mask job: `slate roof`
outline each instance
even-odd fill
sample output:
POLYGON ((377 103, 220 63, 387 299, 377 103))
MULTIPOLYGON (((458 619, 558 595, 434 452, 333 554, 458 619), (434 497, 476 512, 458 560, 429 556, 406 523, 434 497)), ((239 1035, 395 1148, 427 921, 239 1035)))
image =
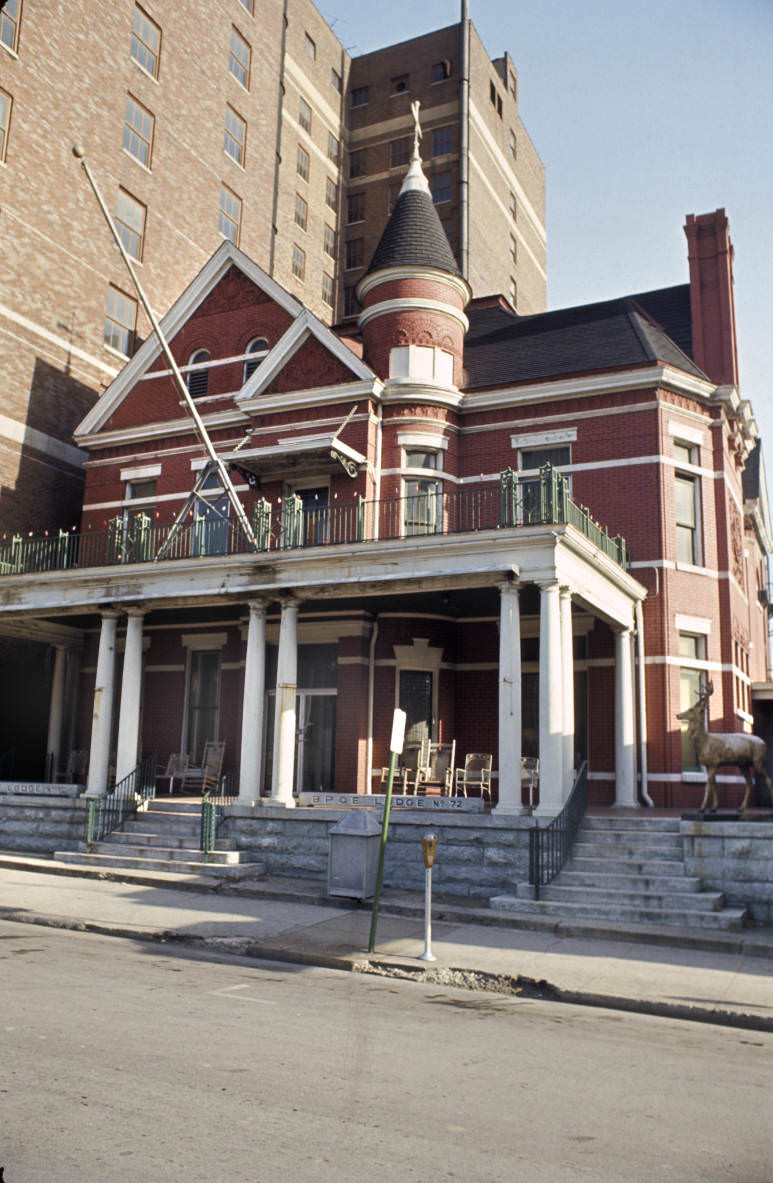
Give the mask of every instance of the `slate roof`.
POLYGON ((755 501, 760 499, 760 457, 761 451, 759 440, 746 459, 745 466, 742 473, 742 488, 745 501, 755 501))
POLYGON ((430 194, 416 189, 411 189, 400 194, 383 233, 366 274, 370 274, 388 267, 409 265, 432 268, 457 276, 461 274, 450 247, 430 194))
POLYGON ((513 383, 551 379, 572 374, 663 362, 702 378, 707 378, 684 349, 688 343, 689 315, 689 285, 528 316, 519 316, 500 302, 468 306, 470 325, 465 341, 464 364, 469 376, 464 388, 469 390, 513 383))

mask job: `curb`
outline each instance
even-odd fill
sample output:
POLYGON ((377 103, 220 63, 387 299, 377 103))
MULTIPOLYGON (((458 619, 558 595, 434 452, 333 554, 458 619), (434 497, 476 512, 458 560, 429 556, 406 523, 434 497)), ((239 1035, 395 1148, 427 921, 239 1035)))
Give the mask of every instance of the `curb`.
POLYGON ((170 930, 142 930, 41 914, 5 912, 0 908, 0 919, 4 921, 179 947, 210 951, 219 955, 310 966, 474 991, 484 991, 531 1000, 613 1010, 773 1034, 773 1018, 745 1012, 693 1006, 566 989, 542 979, 452 967, 419 968, 403 960, 356 955, 346 956, 289 950, 280 946, 257 944, 247 938, 199 937, 170 930))

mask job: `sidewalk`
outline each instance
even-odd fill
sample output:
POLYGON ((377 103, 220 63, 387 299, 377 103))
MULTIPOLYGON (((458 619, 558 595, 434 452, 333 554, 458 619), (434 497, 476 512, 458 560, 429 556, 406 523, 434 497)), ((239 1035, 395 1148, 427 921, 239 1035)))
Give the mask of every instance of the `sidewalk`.
POLYGON ((226 886, 204 879, 170 874, 104 873, 35 857, 0 854, 0 919, 204 948, 221 953, 432 981, 442 984, 703 1021, 773 1032, 773 929, 752 929, 736 934, 704 935, 680 929, 650 928, 635 933, 495 913, 460 900, 437 900, 433 909, 432 950, 438 960, 432 965, 418 959, 424 947, 423 900, 419 893, 387 891, 382 895, 375 954, 367 955, 371 908, 327 899, 324 884, 312 881, 277 879, 244 881, 226 886))

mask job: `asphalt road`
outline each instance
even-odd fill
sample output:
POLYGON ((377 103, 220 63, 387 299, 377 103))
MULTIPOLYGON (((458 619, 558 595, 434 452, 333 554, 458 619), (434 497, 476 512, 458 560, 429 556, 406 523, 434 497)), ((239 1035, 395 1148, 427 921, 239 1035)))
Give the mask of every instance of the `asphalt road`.
POLYGON ((289 965, 228 961, 112 938, 0 922, 0 1161, 7 1183, 198 1183, 345 1183, 367 1179, 625 1183, 770 1183, 773 1178, 773 1037, 715 1027, 475 993, 289 965))

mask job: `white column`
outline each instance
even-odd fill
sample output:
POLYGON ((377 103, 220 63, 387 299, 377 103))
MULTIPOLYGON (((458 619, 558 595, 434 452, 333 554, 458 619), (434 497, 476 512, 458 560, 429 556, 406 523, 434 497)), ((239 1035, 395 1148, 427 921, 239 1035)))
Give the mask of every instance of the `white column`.
POLYGON ((239 789, 239 804, 253 804, 260 798, 260 773, 262 749, 265 688, 266 632, 266 608, 264 602, 254 601, 249 603, 249 611, 243 699, 239 789))
POLYGON ((560 609, 563 686, 563 766, 565 795, 571 790, 573 778, 575 737, 574 728, 574 670, 571 591, 566 587, 561 587, 559 593, 560 609))
POLYGON ((102 613, 102 618, 95 683, 89 767, 86 796, 99 796, 106 791, 109 763, 115 668, 115 648, 118 612, 114 610, 107 610, 102 613))
POLYGON ((635 775, 635 731, 632 658, 632 629, 624 629, 615 634, 615 806, 637 807, 635 775))
POLYGON ((559 596, 559 587, 557 583, 540 584, 539 700, 539 804, 535 811, 536 815, 550 817, 559 813, 566 797, 563 790, 564 770, 563 728, 564 724, 564 688, 561 658, 561 630, 559 596))
POLYGON ((116 764, 116 782, 123 780, 137 766, 140 748, 140 721, 142 677, 143 631, 144 609, 128 608, 120 704, 116 764))
POLYGON ((55 649, 55 656, 50 701, 47 746, 47 754, 51 758, 52 779, 56 781, 60 762, 64 708, 65 675, 68 647, 57 645, 55 649))
POLYGON ((294 807, 293 790, 295 763, 297 668, 297 632, 298 602, 293 600, 284 600, 282 604, 278 655, 274 739, 273 780, 270 804, 290 808, 294 807))
POLYGON ((519 589, 517 585, 508 583, 500 585, 499 689, 498 730, 498 797, 497 814, 520 814, 524 812, 521 801, 522 703, 521 694, 521 651, 519 589))

